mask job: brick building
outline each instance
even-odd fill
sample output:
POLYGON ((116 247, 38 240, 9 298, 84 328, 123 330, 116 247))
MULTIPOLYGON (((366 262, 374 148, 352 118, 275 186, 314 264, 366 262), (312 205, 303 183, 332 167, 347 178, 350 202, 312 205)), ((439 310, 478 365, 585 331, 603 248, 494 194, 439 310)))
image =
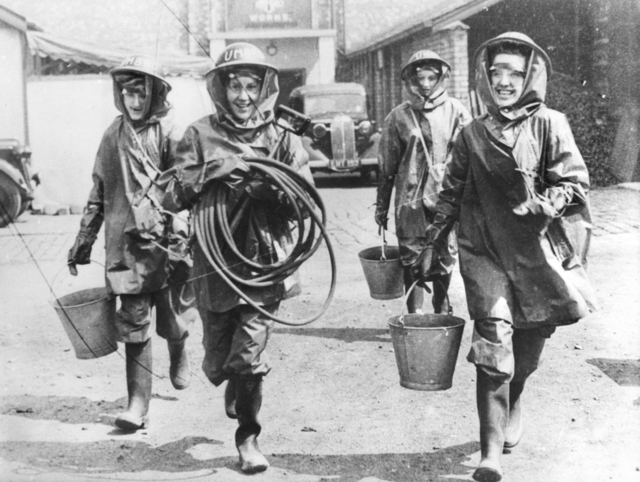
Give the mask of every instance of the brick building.
POLYGON ((159 52, 215 57, 225 46, 234 41, 248 41, 258 45, 281 70, 282 101, 296 85, 328 83, 335 79, 363 83, 370 96, 373 115, 380 123, 389 111, 402 100, 403 94, 399 77, 400 68, 413 51, 425 48, 435 50, 453 65, 450 93, 468 104, 473 100, 472 55, 481 42, 509 29, 526 33, 548 51, 556 71, 567 74, 602 95, 612 99, 613 112, 619 122, 618 139, 612 160, 612 171, 621 181, 640 180, 640 168, 637 161, 640 144, 640 48, 640 5, 638 0, 428 0, 404 0, 397 2, 386 0, 152 0, 93 2, 82 0, 60 0, 56 2, 25 0, 0 0, 2 4, 35 23, 45 31, 100 45, 130 49, 154 55, 159 52))
POLYGON ((612 113, 618 123, 618 133, 610 165, 611 172, 621 181, 640 180, 640 81, 640 34, 637 26, 640 22, 640 3, 636 0, 430 0, 405 0, 392 7, 387 0, 343 0, 339 54, 336 77, 343 81, 356 81, 364 84, 372 99, 372 114, 380 123, 390 110, 404 99, 399 69, 415 50, 431 48, 452 64, 453 71, 449 89, 450 93, 469 105, 473 99, 473 54, 482 42, 506 31, 520 31, 530 36, 549 53, 556 72, 567 74, 600 95, 611 99, 612 113))

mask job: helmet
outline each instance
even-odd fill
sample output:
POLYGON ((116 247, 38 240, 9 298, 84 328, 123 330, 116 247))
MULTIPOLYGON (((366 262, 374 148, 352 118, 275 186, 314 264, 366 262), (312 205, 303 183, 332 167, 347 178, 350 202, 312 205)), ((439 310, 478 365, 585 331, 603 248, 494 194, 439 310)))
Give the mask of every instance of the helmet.
POLYGON ((156 61, 150 57, 143 55, 135 55, 127 58, 117 67, 116 67, 109 72, 115 78, 116 74, 129 72, 147 75, 159 80, 165 84, 170 91, 171 87, 162 76, 160 67, 156 61))
POLYGON ((532 49, 538 53, 547 64, 548 75, 550 75, 552 70, 552 64, 550 59, 546 52, 539 46, 528 36, 519 32, 506 32, 498 36, 485 42, 476 50, 475 57, 476 61, 482 51, 503 42, 511 42, 523 45, 532 49))
POLYGON ((446 66, 449 71, 451 70, 450 64, 444 60, 436 53, 430 50, 421 50, 414 53, 407 62, 402 68, 401 73, 401 78, 406 80, 409 68, 414 65, 422 62, 429 61, 436 62, 446 66))
POLYGON ((277 73, 277 69, 272 65, 265 62, 265 57, 263 53, 259 48, 252 44, 244 42, 237 42, 227 46, 218 57, 213 68, 206 74, 208 75, 214 71, 225 68, 238 65, 253 65, 272 69, 277 73))

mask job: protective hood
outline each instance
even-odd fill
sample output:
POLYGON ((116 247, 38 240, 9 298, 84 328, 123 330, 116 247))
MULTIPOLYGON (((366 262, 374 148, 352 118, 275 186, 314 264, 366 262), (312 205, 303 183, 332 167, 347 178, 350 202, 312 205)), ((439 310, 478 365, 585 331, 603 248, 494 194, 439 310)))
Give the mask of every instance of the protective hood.
POLYGON ((476 88, 478 95, 491 114, 495 116, 499 115, 510 120, 514 120, 530 116, 544 103, 546 94, 547 82, 552 70, 550 59, 544 51, 528 36, 518 32, 506 32, 484 43, 477 50, 474 58, 476 81, 476 88), (499 108, 491 86, 489 48, 503 42, 508 42, 520 44, 531 48, 531 57, 527 59, 526 72, 522 94, 515 104, 506 108, 499 108))
POLYGON ((206 76, 206 83, 209 94, 214 103, 217 112, 221 122, 237 131, 246 131, 255 129, 273 121, 276 101, 279 93, 279 89, 277 71, 275 68, 264 66, 265 73, 260 92, 256 102, 257 109, 253 116, 245 122, 239 122, 233 115, 227 99, 226 85, 223 79, 231 70, 244 68, 242 63, 222 69, 212 69, 206 76))
POLYGON ((427 98, 423 97, 420 93, 420 88, 412 82, 409 78, 405 78, 404 81, 405 87, 409 95, 410 104, 413 109, 429 111, 434 109, 443 103, 448 97, 446 90, 448 83, 449 73, 447 72, 442 74, 442 75, 432 91, 427 98))
POLYGON ((406 89, 408 93, 410 102, 413 109, 430 111, 443 103, 448 96, 446 90, 448 84, 451 66, 436 53, 428 50, 424 50, 414 53, 407 63, 402 68, 401 75, 406 89), (428 97, 424 98, 420 92, 420 86, 412 81, 412 75, 410 75, 409 70, 413 66, 425 61, 440 63, 442 73, 437 83, 428 97))
POLYGON ((130 123, 136 127, 152 122, 156 121, 167 114, 171 107, 167 100, 167 97, 170 87, 166 82, 154 76, 148 75, 144 75, 145 81, 145 89, 148 94, 145 101, 144 112, 143 118, 135 122, 130 118, 124 103, 123 95, 121 86, 116 82, 114 74, 113 90, 114 88, 114 102, 116 107, 130 123))

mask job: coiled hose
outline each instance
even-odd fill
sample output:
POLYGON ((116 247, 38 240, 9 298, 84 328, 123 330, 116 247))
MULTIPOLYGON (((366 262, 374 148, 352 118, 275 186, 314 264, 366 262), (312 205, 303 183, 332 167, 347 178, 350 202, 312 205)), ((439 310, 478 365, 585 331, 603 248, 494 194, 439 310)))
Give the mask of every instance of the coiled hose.
POLYGON ((244 159, 250 168, 249 172, 244 174, 247 179, 258 179, 286 197, 287 204, 294 212, 291 222, 298 234, 295 246, 285 259, 270 263, 264 263, 250 259, 243 255, 233 239, 233 233, 244 216, 251 215, 252 210, 250 204, 257 201, 247 194, 240 198, 232 212, 228 212, 229 187, 221 181, 216 185, 216 189, 208 189, 197 204, 194 213, 194 230, 200 247, 209 263, 232 290, 246 302, 264 315, 276 322, 291 326, 303 326, 316 320, 325 313, 333 298, 336 282, 336 266, 334 252, 326 228, 326 214, 324 204, 315 187, 289 166, 269 158, 252 157, 244 159), (267 288, 281 283, 292 274, 317 251, 324 238, 330 258, 331 272, 331 282, 329 292, 320 310, 312 316, 297 322, 288 321, 270 313, 257 304, 242 291, 246 288, 267 288), (247 277, 237 271, 238 262, 245 267, 249 267, 251 274, 247 277), (222 254, 226 247, 236 259, 228 260, 222 254), (307 216, 310 222, 308 227, 304 224, 307 216))

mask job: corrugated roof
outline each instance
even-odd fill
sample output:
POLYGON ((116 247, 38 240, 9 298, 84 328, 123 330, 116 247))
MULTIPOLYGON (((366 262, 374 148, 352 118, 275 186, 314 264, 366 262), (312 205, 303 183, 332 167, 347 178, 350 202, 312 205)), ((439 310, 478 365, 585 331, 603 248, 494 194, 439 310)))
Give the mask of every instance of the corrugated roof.
POLYGON ((346 55, 350 57, 385 46, 418 30, 429 28, 436 30, 444 27, 453 22, 463 20, 503 0, 405 0, 401 2, 389 2, 389 0, 347 0, 345 7, 346 55), (354 19, 350 21, 348 9, 354 9, 354 19))
MULTIPOLYGON (((137 53, 129 50, 103 47, 43 32, 28 31, 27 35, 29 47, 31 54, 63 61, 113 68, 117 66, 126 58, 137 53)), ((213 66, 213 61, 206 57, 183 55, 168 55, 158 55, 158 61, 165 71, 164 75, 179 75, 202 76, 213 66)))

